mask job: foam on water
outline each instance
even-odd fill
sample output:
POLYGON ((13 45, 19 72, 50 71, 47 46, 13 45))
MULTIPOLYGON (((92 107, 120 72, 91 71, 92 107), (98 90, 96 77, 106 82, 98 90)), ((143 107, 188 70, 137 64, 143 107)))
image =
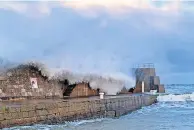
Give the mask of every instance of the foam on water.
MULTIPOLYGON (((181 93, 177 94, 176 95, 177 91, 170 94, 165 94, 158 96, 158 103, 154 104, 150 106, 144 107, 127 115, 121 117, 117 119, 109 119, 105 118, 101 119, 86 120, 70 122, 65 122, 64 124, 52 125, 41 125, 25 126, 15 127, 8 129, 2 129, 5 130, 94 130, 92 129, 99 130, 128 130, 130 129, 135 130, 139 130, 143 129, 148 130, 161 130, 165 129, 178 130, 192 130, 194 127, 194 122, 193 124, 194 116, 194 93, 189 93, 185 94, 184 95, 185 91, 181 93)), ((190 92, 194 92, 193 90, 194 88, 189 88, 190 92)), ((177 89, 175 86, 175 90, 179 90, 177 89)), ((181 92, 181 90, 178 91, 181 92)))
POLYGON ((5 128, 2 130, 65 130, 63 129, 68 130, 67 128, 68 128, 66 124, 62 124, 64 125, 40 125, 26 126, 20 126, 9 128, 5 128))
POLYGON ((36 124, 38 125, 26 126, 20 126, 9 128, 5 128, 2 130, 70 130, 74 129, 79 126, 82 125, 90 123, 94 123, 101 122, 106 120, 110 120, 109 119, 103 118, 98 118, 100 119, 84 120, 79 121, 67 122, 63 123, 65 124, 51 125, 40 125, 36 124))
POLYGON ((194 93, 190 93, 192 94, 176 94, 178 95, 172 94, 158 96, 157 100, 160 102, 183 102, 190 101, 194 101, 194 93))
POLYGON ((77 126, 89 123, 99 122, 103 122, 102 121, 106 119, 104 118, 100 118, 98 119, 88 120, 84 120, 71 122, 66 122, 67 125, 77 126))

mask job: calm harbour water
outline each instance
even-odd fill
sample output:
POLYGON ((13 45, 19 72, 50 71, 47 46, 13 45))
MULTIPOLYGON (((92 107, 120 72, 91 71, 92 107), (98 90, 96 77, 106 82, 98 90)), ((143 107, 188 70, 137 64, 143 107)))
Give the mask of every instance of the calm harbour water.
POLYGON ((5 130, 194 130, 194 92, 194 88, 192 87, 182 88, 184 87, 176 87, 170 88, 171 87, 167 88, 168 95, 158 97, 159 102, 158 103, 151 106, 145 107, 139 110, 125 116, 123 116, 117 119, 103 119, 89 120, 85 120, 74 122, 66 122, 65 124, 59 125, 43 125, 25 126, 15 127, 8 129, 2 129, 5 130))

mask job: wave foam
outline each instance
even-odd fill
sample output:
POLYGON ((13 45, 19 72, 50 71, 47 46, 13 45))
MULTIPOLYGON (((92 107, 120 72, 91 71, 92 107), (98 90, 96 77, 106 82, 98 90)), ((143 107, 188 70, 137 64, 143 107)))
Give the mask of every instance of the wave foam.
POLYGON ((88 120, 84 120, 71 122, 66 122, 67 125, 70 126, 68 125, 73 126, 77 126, 89 123, 101 122, 107 119, 103 118, 97 118, 99 119, 88 120))
POLYGON ((162 95, 158 96, 157 100, 160 102, 183 102, 190 101, 194 101, 194 93, 190 94, 186 94, 176 95, 172 94, 166 95, 162 95))
MULTIPOLYGON (((72 84, 82 82, 89 82, 91 87, 94 89, 100 88, 99 89, 104 92, 105 92, 110 95, 116 95, 117 93, 117 92, 121 91, 123 87, 130 88, 134 86, 135 84, 135 82, 133 78, 122 73, 86 73, 76 72, 62 68, 54 68, 50 67, 43 63, 36 61, 29 61, 21 64, 20 65, 28 66, 32 66, 36 68, 40 71, 42 75, 47 77, 50 79, 59 80, 63 80, 67 79, 71 85, 72 84)), ((14 66, 12 69, 16 68, 16 69, 18 68, 14 66)))

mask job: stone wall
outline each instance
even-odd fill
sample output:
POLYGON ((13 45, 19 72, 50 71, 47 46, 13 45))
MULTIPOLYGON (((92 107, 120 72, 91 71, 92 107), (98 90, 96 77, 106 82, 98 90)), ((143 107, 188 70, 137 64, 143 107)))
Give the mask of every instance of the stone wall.
POLYGON ((93 89, 88 86, 88 83, 78 83, 72 91, 70 95, 70 97, 81 97, 94 96, 98 95, 97 91, 93 89))
POLYGON ((22 66, 24 67, 20 67, 8 70, 3 76, 4 77, 0 79, 0 98, 3 97, 37 97, 35 98, 41 97, 39 98, 51 97, 55 96, 56 97, 61 97, 62 95, 62 91, 58 83, 57 83, 53 81, 49 81, 47 77, 42 75, 38 70, 29 66, 22 66), (33 88, 30 79, 32 78, 36 78, 37 80, 37 82, 38 88, 33 88))
POLYGON ((48 100, 44 102, 29 105, 27 104, 16 106, 1 105, 0 110, 0 128, 11 127, 11 126, 22 125, 29 125, 35 123, 45 123, 49 124, 58 123, 62 123, 65 121, 69 121, 81 119, 97 118, 104 117, 111 117, 111 118, 120 116, 128 113, 134 110, 141 108, 141 107, 153 104, 156 100, 156 96, 146 95, 134 95, 130 96, 119 96, 108 98, 101 100, 96 97, 96 99, 92 98, 91 99, 85 98, 86 99, 69 100, 57 100, 48 102, 48 100))

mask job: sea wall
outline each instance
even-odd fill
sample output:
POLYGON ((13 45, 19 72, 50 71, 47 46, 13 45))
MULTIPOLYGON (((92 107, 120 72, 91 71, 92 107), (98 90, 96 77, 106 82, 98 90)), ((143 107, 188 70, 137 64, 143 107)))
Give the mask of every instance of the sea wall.
POLYGON ((8 105, 10 104, 5 102, 1 104, 0 105, 0 128, 10 127, 20 125, 30 125, 36 123, 47 123, 45 124, 61 123, 65 121, 70 121, 82 119, 98 118, 107 117, 112 117, 110 118, 118 117, 122 115, 126 114, 134 110, 141 108, 141 107, 150 105, 156 102, 156 96, 146 95, 128 95, 126 96, 117 96, 107 97, 104 99, 99 100, 99 97, 87 98, 79 99, 59 100, 61 99, 56 100, 52 100, 38 101, 33 102, 29 100, 28 103, 17 103, 13 105, 15 103, 9 103, 12 105, 8 105))

